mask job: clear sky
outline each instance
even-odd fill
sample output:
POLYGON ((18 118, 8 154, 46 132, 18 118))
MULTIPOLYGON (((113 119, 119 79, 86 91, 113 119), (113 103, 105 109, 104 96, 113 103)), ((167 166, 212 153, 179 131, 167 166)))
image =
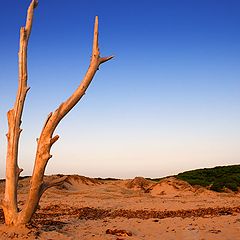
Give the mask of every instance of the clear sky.
MULTIPOLYGON (((33 28, 29 44, 29 86, 31 87, 26 100, 22 126, 23 130, 20 141, 19 164, 24 170, 23 175, 31 175, 36 147, 36 141, 47 115, 71 94, 80 82, 88 66, 91 52, 94 15, 99 15, 99 39, 102 56, 115 54, 115 59, 102 65, 83 99, 60 124, 56 131, 61 137, 52 149, 53 158, 49 162, 46 173, 51 174, 57 173, 76 174, 98 177, 117 177, 128 178, 136 176, 160 177, 192 169, 221 165, 238 164, 240 158, 240 1, 235 0, 101 0, 81 1, 77 0, 40 0, 35 13, 33 28)), ((13 105, 17 88, 17 58, 19 29, 25 22, 26 10, 30 1, 0 0, 0 178, 4 178, 5 164, 7 122, 6 113, 13 105)))

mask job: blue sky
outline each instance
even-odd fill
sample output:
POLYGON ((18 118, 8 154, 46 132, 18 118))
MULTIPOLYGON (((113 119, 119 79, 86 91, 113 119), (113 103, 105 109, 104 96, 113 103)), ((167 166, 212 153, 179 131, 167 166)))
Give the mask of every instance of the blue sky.
MULTIPOLYGON (((60 124, 55 133, 60 134, 60 139, 52 148, 53 157, 49 163, 46 173, 75 173, 88 176, 115 177, 128 178, 136 176, 160 177, 191 169, 221 165, 238 164, 240 157, 240 33, 239 0, 163 0, 119 1, 101 0, 86 1, 40 0, 35 12, 33 28, 29 44, 28 65, 30 90, 26 100, 22 126, 24 130, 21 136, 19 158, 20 165, 24 170, 23 175, 31 175, 36 147, 36 141, 48 113, 52 111, 73 92, 80 82, 88 66, 91 52, 94 15, 99 15, 99 39, 102 56, 115 54, 115 59, 102 65, 83 99, 60 124)), ((4 178, 7 126, 6 113, 13 105, 17 88, 17 58, 19 29, 25 22, 26 10, 30 1, 14 1, 0 0, 0 25, 1 29, 0 52, 0 178, 4 178)))

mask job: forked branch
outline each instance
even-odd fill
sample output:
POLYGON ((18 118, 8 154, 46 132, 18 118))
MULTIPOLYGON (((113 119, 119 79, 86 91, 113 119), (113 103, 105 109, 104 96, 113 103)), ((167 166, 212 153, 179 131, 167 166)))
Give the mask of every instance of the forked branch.
POLYGON ((18 167, 18 147, 21 130, 21 121, 25 99, 29 88, 27 84, 28 75, 27 72, 27 51, 28 43, 31 31, 34 11, 38 4, 38 0, 32 0, 32 1, 28 9, 25 27, 20 28, 20 41, 18 57, 19 59, 19 78, 18 89, 14 107, 8 111, 8 128, 7 139, 8 143, 7 148, 6 171, 6 178, 5 193, 3 201, 0 202, 0 206, 3 208, 5 219, 5 223, 8 225, 19 225, 28 223, 36 210, 42 194, 49 188, 63 183, 66 177, 61 178, 49 181, 44 181, 44 172, 49 159, 52 157, 50 151, 53 144, 59 139, 58 135, 53 136, 55 129, 64 116, 76 105, 85 93, 100 65, 105 62, 113 58, 113 56, 107 57, 100 57, 98 41, 98 17, 95 18, 93 42, 92 54, 89 67, 81 83, 72 95, 53 112, 49 114, 43 127, 40 137, 37 141, 37 149, 34 168, 30 186, 29 194, 25 204, 22 210, 18 213, 17 198, 17 189, 18 179, 22 169, 18 167))
POLYGON ((77 89, 73 93, 65 102, 61 103, 57 109, 52 113, 49 114, 43 128, 39 138, 37 142, 37 150, 35 159, 35 163, 32 176, 30 189, 27 201, 22 211, 19 215, 18 221, 22 224, 26 223, 30 220, 38 205, 38 203, 43 192, 50 187, 60 183, 65 179, 62 179, 51 182, 46 183, 43 179, 46 166, 49 160, 52 156, 50 152, 52 145, 58 140, 59 136, 57 135, 53 138, 53 134, 56 128, 59 123, 66 115, 79 101, 83 97, 95 74, 99 68, 100 64, 104 63, 113 58, 113 56, 101 58, 99 49, 98 40, 98 19, 97 15, 95 19, 94 30, 93 43, 92 54, 90 64, 88 69, 83 79, 77 89))

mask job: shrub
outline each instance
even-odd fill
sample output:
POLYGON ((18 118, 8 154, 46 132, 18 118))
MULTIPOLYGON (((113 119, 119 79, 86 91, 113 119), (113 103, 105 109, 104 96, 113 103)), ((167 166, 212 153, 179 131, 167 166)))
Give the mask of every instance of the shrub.
POLYGON ((232 165, 230 166, 220 166, 212 168, 207 168, 195 170, 188 171, 186 172, 180 173, 176 176, 177 178, 185 181, 192 185, 199 185, 205 187, 209 186, 211 190, 215 191, 220 192, 224 190, 224 188, 228 188, 232 190, 233 191, 238 191, 238 187, 240 187, 240 165, 232 165))

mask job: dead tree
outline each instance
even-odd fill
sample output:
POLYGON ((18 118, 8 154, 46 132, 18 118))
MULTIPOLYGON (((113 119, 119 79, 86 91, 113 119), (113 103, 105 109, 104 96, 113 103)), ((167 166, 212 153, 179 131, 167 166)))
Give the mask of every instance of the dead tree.
POLYGON ((106 57, 100 57, 100 54, 98 44, 98 17, 96 16, 95 20, 93 42, 91 61, 88 69, 83 79, 80 84, 70 97, 65 102, 61 103, 57 109, 49 114, 43 127, 37 142, 37 149, 35 159, 35 163, 30 183, 30 188, 26 202, 21 210, 18 209, 17 198, 17 188, 19 175, 23 171, 18 165, 18 146, 21 130, 21 119, 25 100, 28 90, 30 89, 27 84, 28 75, 27 72, 27 53, 28 43, 31 31, 34 11, 38 4, 38 0, 32 0, 28 9, 26 23, 25 27, 21 27, 20 32, 20 40, 18 57, 19 59, 19 78, 18 89, 15 103, 13 108, 7 112, 8 122, 7 145, 6 168, 6 181, 4 198, 1 202, 1 206, 4 212, 5 222, 6 225, 20 225, 28 223, 31 219, 36 210, 42 195, 46 189, 62 183, 65 179, 64 177, 53 181, 48 182, 44 181, 44 174, 47 163, 52 156, 50 152, 52 145, 58 140, 59 136, 54 134, 55 129, 59 123, 66 115, 79 101, 84 95, 96 72, 101 64, 111 59, 114 56, 106 57))

